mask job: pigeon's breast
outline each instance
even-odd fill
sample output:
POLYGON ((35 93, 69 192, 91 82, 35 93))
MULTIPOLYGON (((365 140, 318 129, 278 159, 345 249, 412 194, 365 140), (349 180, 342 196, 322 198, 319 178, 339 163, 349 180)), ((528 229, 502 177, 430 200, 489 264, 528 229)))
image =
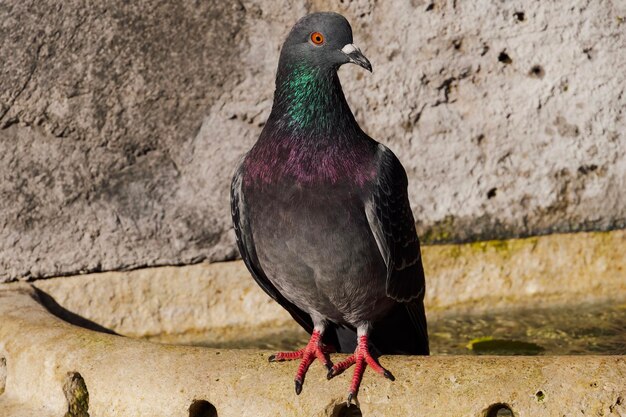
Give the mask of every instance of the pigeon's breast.
POLYGON ((357 187, 349 181, 302 183, 290 179, 262 187, 251 187, 246 190, 246 203, 250 211, 250 223, 259 261, 268 278, 287 299, 311 314, 319 314, 336 322, 355 324, 365 320, 373 320, 385 313, 393 304, 385 293, 386 267, 366 218, 362 194, 365 189, 357 187))
POLYGON ((254 182, 264 184, 293 183, 305 186, 310 185, 322 186, 326 184, 339 184, 343 182, 350 184, 354 187, 362 187, 375 178, 377 171, 374 161, 377 149, 374 143, 369 138, 353 139, 348 140, 342 137, 310 139, 306 141, 297 138, 279 136, 266 140, 260 139, 245 159, 246 173, 245 181, 249 184, 254 182))

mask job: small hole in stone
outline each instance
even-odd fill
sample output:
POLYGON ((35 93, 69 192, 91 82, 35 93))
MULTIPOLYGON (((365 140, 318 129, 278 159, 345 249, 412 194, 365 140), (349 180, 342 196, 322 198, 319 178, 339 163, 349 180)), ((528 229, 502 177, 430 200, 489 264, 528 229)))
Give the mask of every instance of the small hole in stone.
POLYGON ((331 417, 362 417, 362 413, 358 406, 354 404, 348 407, 347 404, 343 402, 335 405, 332 412, 331 417))
POLYGON ((535 395, 537 400, 538 401, 540 402, 544 400, 545 398, 545 393, 544 395, 543 391, 539 390, 540 391, 537 391, 535 395))
POLYGON ((532 66, 529 72, 529 76, 537 78, 543 78, 545 74, 545 72, 543 68, 539 65, 536 65, 532 66))
POLYGON ((434 8, 434 3, 430 3, 429 6, 428 4, 425 10, 428 11, 432 11, 434 8))
POLYGON ((490 199, 494 198, 496 195, 497 188, 494 187, 489 190, 488 190, 487 194, 487 198, 490 199))
POLYGON ((189 417, 216 417, 218 416, 216 408, 212 404, 207 401, 203 400, 194 400, 189 408, 189 417))
POLYGON ((5 392, 6 384, 7 373, 6 364, 6 360, 4 357, 0 357, 0 395, 1 395, 5 392))
POLYGON ((501 403, 496 403, 489 406, 484 412, 484 417, 514 417, 513 411, 511 409, 507 404, 501 403))
POLYGON ((83 377, 77 372, 68 372, 63 386, 63 390, 68 404, 68 410, 64 417, 89 417, 88 409, 89 407, 89 394, 83 377))
POLYGON ((525 20, 525 13, 522 11, 518 11, 520 12, 515 12, 514 15, 515 19, 519 22, 521 22, 525 20))
POLYGON ((508 54, 504 51, 502 51, 498 56, 498 61, 507 65, 512 63, 512 60, 508 54))
MULTIPOLYGON (((589 165, 585 165, 579 166, 578 171, 580 173, 584 175, 585 175, 596 170, 597 170, 598 166, 595 164, 591 164, 589 165)), ((593 383, 596 385, 589 384, 593 387, 597 386, 597 383, 593 383)))

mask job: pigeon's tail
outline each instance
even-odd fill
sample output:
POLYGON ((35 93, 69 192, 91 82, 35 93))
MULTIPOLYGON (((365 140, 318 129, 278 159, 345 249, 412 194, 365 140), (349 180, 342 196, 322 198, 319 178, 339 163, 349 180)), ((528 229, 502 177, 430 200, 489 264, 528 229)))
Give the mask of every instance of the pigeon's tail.
POLYGON ((421 298, 407 303, 399 303, 392 310, 383 320, 374 324, 370 339, 375 348, 382 354, 394 354, 429 355, 429 343, 428 339, 426 319, 423 302, 421 298))
MULTIPOLYGON (((398 303, 383 320, 374 323, 370 338, 372 352, 377 355, 388 354, 429 355, 429 346, 426 317, 422 298, 406 303, 398 303)), ((355 329, 331 324, 324 334, 324 342, 333 346, 341 353, 354 353, 357 343, 357 335, 355 329)))

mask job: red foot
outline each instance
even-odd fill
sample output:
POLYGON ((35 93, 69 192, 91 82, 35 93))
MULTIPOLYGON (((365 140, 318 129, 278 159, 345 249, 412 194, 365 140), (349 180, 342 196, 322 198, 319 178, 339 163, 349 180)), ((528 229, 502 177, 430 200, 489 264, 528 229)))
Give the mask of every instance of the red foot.
POLYGON ((295 378, 295 388, 296 394, 300 394, 302 390, 302 386, 307 371, 312 362, 316 359, 320 360, 329 371, 332 369, 332 364, 327 356, 327 354, 333 351, 331 348, 324 346, 321 342, 321 333, 315 329, 312 334, 309 342, 305 348, 292 352, 279 352, 270 356, 269 359, 270 362, 290 360, 301 359, 295 378))
POLYGON ((329 379, 342 373, 354 364, 356 364, 353 376, 351 383, 347 401, 349 406, 354 398, 357 396, 366 365, 369 365, 372 369, 386 378, 394 381, 395 377, 387 370, 380 365, 376 359, 371 356, 368 347, 368 336, 360 336, 358 345, 355 352, 343 361, 334 365, 327 375, 329 379))

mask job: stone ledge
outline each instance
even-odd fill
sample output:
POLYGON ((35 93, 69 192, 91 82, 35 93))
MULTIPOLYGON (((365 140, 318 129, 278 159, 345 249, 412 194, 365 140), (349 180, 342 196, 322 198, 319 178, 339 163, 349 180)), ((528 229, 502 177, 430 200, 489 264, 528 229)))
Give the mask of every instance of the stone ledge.
MULTIPOLYGON (((626 286, 626 229, 611 232, 562 234, 504 241, 492 241, 455 245, 424 246, 423 257, 427 280, 426 305, 429 318, 464 312, 480 312, 485 310, 544 307, 586 302, 600 302, 625 297, 626 286)), ((256 331, 284 325, 292 321, 289 315, 261 291, 251 278, 241 261, 176 267, 153 268, 122 272, 111 272, 35 281, 33 285, 51 296, 61 307, 121 334, 138 337, 150 337, 156 335, 211 331, 228 331, 254 326, 256 331)))
MULTIPOLYGON (((144 338, 202 331, 226 339, 241 338, 242 328, 257 336, 291 319, 256 286, 240 261, 87 275, 0 285, 0 413, 3 417, 40 416, 83 416, 88 393, 89 416, 212 416, 209 402, 220 416, 273 416, 280 415, 345 416, 342 406, 348 383, 348 375, 327 382, 320 367, 313 366, 301 396, 293 394, 294 364, 268 364, 266 351, 212 349, 163 345, 87 330, 67 322, 144 338)), ((626 415, 626 358, 622 356, 536 357, 492 357, 476 356, 384 357, 380 360, 397 375, 394 384, 368 371, 360 396, 362 416, 486 416, 489 405, 507 403, 516 417, 546 415, 626 415)), ((516 240, 424 247, 423 255, 428 279, 427 305, 429 317, 495 308, 514 308, 623 298, 626 286, 626 255, 622 249, 626 243, 626 230, 607 233, 563 234, 516 240)))
MULTIPOLYGON (((322 367, 313 365, 300 397, 293 393, 294 364, 267 364, 268 352, 200 348, 162 345, 91 331, 71 325, 50 314, 40 303, 34 289, 27 283, 0 288, 0 356, 6 359, 6 386, 0 388, 0 409, 5 417, 17 417, 34 410, 41 416, 86 416, 87 409, 90 416, 151 416, 288 416, 297 415, 338 417, 345 414, 343 403, 349 378, 344 375, 327 382, 322 367), (85 384, 70 384, 68 378, 85 384), (66 415, 70 403, 74 413, 66 415)), ((393 383, 368 371, 361 390, 359 407, 363 416, 487 416, 490 405, 502 403, 508 405, 516 417, 575 415, 626 415, 626 358, 622 356, 534 357, 423 357, 385 356, 380 359, 397 377, 393 383)))

